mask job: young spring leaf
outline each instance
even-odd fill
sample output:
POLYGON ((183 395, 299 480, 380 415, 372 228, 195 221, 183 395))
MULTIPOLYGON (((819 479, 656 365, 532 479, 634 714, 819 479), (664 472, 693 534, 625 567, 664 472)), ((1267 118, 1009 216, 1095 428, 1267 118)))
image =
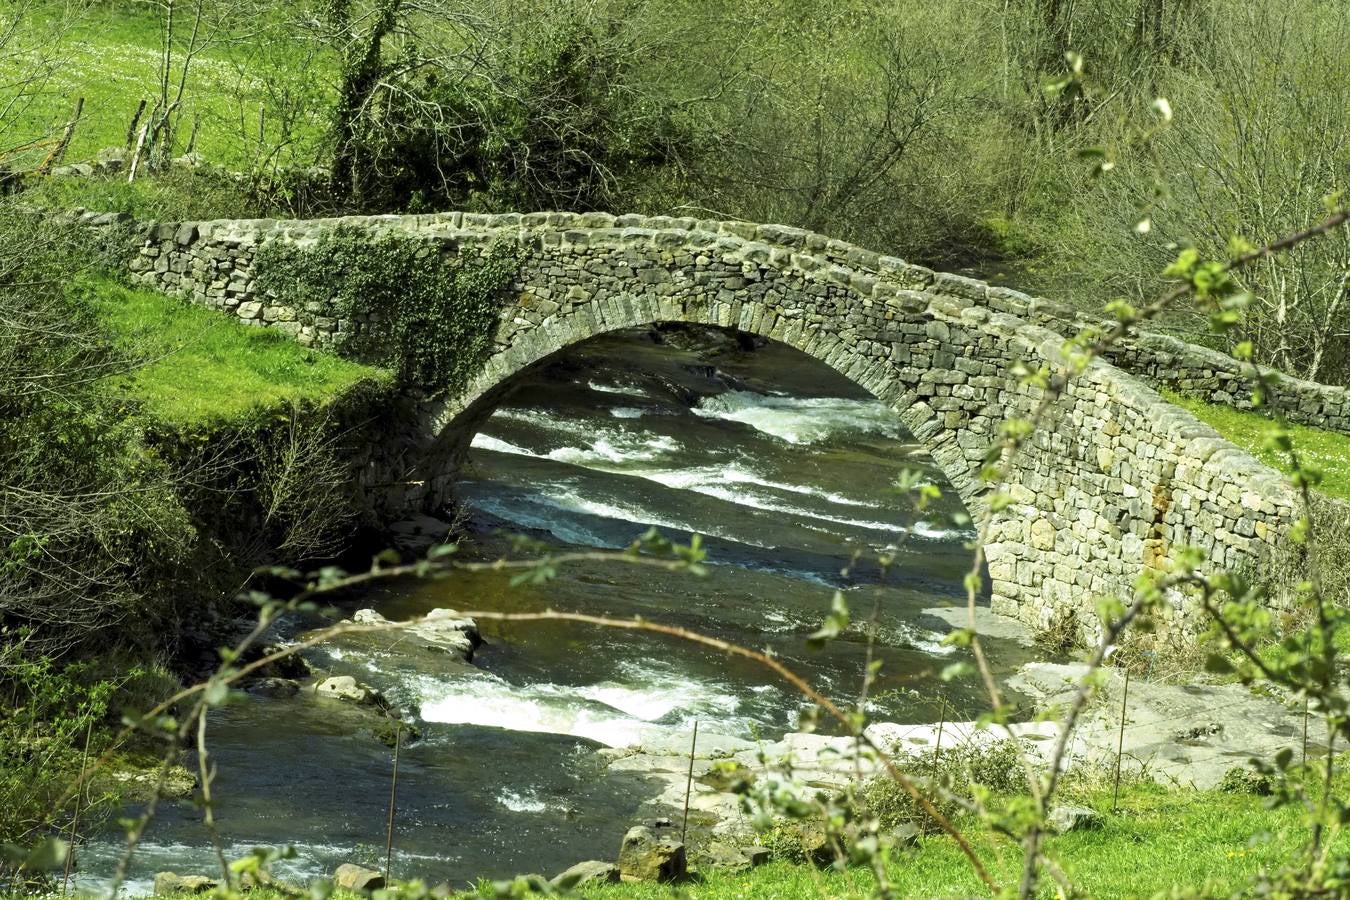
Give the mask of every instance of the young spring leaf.
POLYGON ((808 636, 807 641, 810 646, 818 648, 824 645, 827 641, 835 638, 848 628, 851 620, 847 604, 842 591, 835 591, 831 603, 831 610, 819 629, 808 636))

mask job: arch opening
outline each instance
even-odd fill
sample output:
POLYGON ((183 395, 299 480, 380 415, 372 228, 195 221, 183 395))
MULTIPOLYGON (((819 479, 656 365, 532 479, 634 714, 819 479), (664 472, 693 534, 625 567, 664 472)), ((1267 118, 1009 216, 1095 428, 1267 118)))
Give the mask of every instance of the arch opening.
MULTIPOLYGON (((865 623, 876 603, 883 672, 874 713, 892 721, 922 721, 937 716, 945 703, 975 712, 982 701, 976 685, 940 685, 936 675, 953 657, 940 640, 964 612, 963 576, 969 570, 972 529, 963 504, 939 467, 892 409, 847 377, 783 343, 728 329, 659 323, 607 332, 546 356, 487 392, 456 423, 454 434, 464 444, 455 492, 484 557, 508 552, 517 533, 565 547, 624 547, 651 526, 680 542, 703 535, 712 563, 707 579, 660 575, 606 563, 573 568, 539 590, 508 596, 484 579, 471 589, 504 603, 659 619, 756 647, 770 646, 835 692, 854 691, 864 663, 865 623), (806 637, 820 625, 836 589, 843 593, 858 625, 823 653, 808 650, 806 637), (896 485, 905 471, 942 489, 942 497, 922 510, 896 485)), ((640 708, 670 684, 688 684, 691 712, 718 719, 703 700, 722 698, 723 730, 790 728, 801 701, 757 669, 675 642, 626 634, 605 643, 605 659, 576 660, 576 631, 564 625, 543 640, 533 626, 498 633, 503 645, 530 644, 544 666, 591 684, 611 684, 640 708)), ((1011 643, 994 653, 1009 669, 1028 657, 1011 643)))

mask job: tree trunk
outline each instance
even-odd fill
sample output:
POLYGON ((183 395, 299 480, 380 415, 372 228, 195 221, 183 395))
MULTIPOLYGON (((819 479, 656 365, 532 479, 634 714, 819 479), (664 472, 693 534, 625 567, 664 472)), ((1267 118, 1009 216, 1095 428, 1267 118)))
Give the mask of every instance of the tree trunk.
POLYGON ((364 193, 364 186, 370 173, 365 171, 363 144, 359 119, 383 74, 382 42, 394 28, 403 0, 381 0, 377 13, 368 31, 361 35, 350 33, 350 8, 347 0, 334 0, 329 9, 329 26, 336 40, 341 60, 341 81, 333 125, 335 139, 334 156, 330 173, 330 187, 336 197, 359 202, 364 193))

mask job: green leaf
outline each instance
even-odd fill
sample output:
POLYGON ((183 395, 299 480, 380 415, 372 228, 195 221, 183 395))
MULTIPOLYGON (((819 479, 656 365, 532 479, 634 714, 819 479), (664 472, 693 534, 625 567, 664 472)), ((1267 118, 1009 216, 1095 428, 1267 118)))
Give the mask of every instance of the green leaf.
POLYGON ((48 837, 37 844, 27 853, 19 867, 21 871, 36 873, 53 871, 63 866, 69 851, 69 845, 64 841, 55 837, 48 837))
POLYGON ((953 681, 973 674, 975 668, 968 662, 962 661, 947 665, 942 670, 940 674, 941 681, 953 681))
POLYGON ((842 591, 836 591, 832 597, 830 614, 826 618, 819 629, 807 637, 807 641, 810 646, 818 648, 824 645, 827 641, 835 638, 848 628, 851 620, 846 600, 842 591))
POLYGON ((208 706, 220 706, 227 700, 229 692, 228 686, 225 682, 213 679, 207 683, 204 693, 204 699, 208 706))
POLYGON ((973 643, 975 636, 974 630, 967 628, 960 628, 952 631, 943 637, 941 643, 948 646, 967 647, 973 643))

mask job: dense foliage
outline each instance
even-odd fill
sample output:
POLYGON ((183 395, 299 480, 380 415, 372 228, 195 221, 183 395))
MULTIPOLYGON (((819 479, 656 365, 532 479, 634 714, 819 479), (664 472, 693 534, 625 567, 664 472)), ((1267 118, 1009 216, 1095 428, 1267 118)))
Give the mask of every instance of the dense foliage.
POLYGON ((299 308, 311 304, 334 309, 338 319, 347 323, 347 335, 339 349, 344 355, 395 369, 400 383, 435 393, 459 390, 479 369, 489 353, 503 293, 518 269, 514 253, 504 246, 489 246, 480 254, 467 247, 455 255, 439 244, 393 233, 372 242, 364 232, 339 228, 304 246, 281 241, 268 242, 258 251, 257 268, 260 288, 299 308), (431 261, 431 255, 444 255, 446 259, 431 261))
POLYGON ((64 289, 78 259, 76 238, 29 215, 0 209, 0 378, 0 706, 0 845, 27 840, 46 822, 47 805, 65 789, 91 728, 99 751, 103 727, 119 713, 130 689, 171 652, 185 603, 195 599, 191 562, 199 553, 197 534, 177 494, 171 469, 144 445, 142 430, 120 398, 101 389, 101 380, 129 365, 110 345, 90 311, 64 289))

